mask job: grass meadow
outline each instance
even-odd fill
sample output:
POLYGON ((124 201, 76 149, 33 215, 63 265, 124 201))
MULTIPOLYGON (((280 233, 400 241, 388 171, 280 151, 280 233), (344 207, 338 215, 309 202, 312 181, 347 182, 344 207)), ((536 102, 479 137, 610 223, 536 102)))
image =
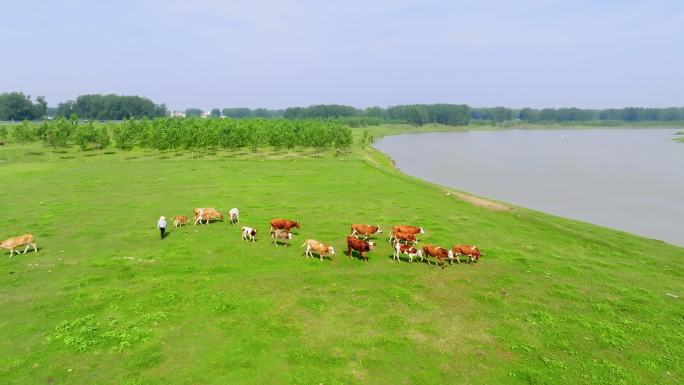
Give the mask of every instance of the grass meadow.
MULTIPOLYGON (((37 144, 0 146, 0 214, 0 239, 32 231, 40 251, 0 259, 0 384, 597 384, 681 384, 684 380, 684 249, 653 240, 515 207, 510 210, 489 210, 459 199, 447 190, 399 173, 381 153, 357 146, 350 152, 285 151, 127 152, 81 152, 74 148, 56 153, 37 144), (479 263, 448 266, 443 270, 422 263, 392 262, 390 245, 381 237, 367 264, 343 254, 350 223, 378 224, 387 231, 392 224, 422 225, 427 231, 419 244, 473 243, 485 253, 479 263), (240 227, 218 222, 207 226, 169 227, 169 237, 161 242, 155 224, 159 215, 192 215, 193 207, 240 208, 241 224, 259 228, 256 244, 240 240, 240 227), (282 216, 302 222, 289 247, 273 247, 268 236, 268 219, 282 216), (305 259, 300 245, 310 237, 334 245, 337 254, 331 260, 305 259)), ((376 135, 395 132, 381 127, 376 135)))

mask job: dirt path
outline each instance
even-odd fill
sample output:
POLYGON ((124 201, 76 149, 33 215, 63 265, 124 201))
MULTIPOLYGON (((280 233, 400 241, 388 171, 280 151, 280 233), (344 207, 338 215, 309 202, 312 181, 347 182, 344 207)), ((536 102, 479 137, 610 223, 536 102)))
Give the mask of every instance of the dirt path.
POLYGON ((503 211, 512 210, 513 208, 504 204, 486 199, 458 192, 450 191, 447 190, 447 195, 451 195, 456 197, 459 199, 477 206, 492 210, 499 211, 503 211))

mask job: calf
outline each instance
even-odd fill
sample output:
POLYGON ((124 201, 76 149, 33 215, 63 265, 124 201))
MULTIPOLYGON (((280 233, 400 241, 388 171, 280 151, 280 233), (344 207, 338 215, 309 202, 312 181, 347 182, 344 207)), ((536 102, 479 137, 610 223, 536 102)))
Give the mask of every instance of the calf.
POLYGON ((393 233, 390 237, 390 242, 399 242, 401 241, 414 244, 418 242, 415 234, 410 233, 396 232, 398 233, 393 233))
POLYGON ((238 223, 239 223, 239 212, 238 208, 231 208, 229 211, 229 216, 231 225, 238 223))
POLYGON ((242 227, 242 239, 245 240, 255 242, 255 238, 257 231, 257 229, 256 229, 244 226, 246 227, 242 227))
POLYGON ((333 246, 327 245, 315 240, 309 239, 302 246, 302 247, 306 246, 305 254, 306 258, 313 257, 314 252, 318 254, 321 261, 323 261, 323 257, 329 255, 330 257, 334 256, 335 252, 333 246))
MULTIPOLYGON (((450 253, 446 249, 437 246, 427 245, 422 249, 426 257, 432 256, 436 258, 439 262, 443 270, 444 268, 444 262, 446 258, 448 258, 450 253)), ((430 264, 429 259, 428 260, 428 264, 430 264)), ((437 262, 436 265, 437 267, 437 262)))
POLYGON ((187 216, 174 216, 173 219, 173 223, 174 227, 179 227, 187 224, 188 218, 187 216))
POLYGON ((363 224, 351 224, 351 235, 357 237, 362 236, 367 239, 371 236, 377 233, 383 233, 379 226, 375 226, 363 224))
POLYGON ((211 220, 219 220, 217 219, 223 220, 223 215, 219 212, 213 208, 194 208, 194 225, 201 224, 205 220, 207 225, 211 220))
POLYGON ((282 229, 276 229, 270 231, 271 236, 273 239, 273 243, 277 248, 279 242, 281 241, 285 243, 285 246, 289 246, 289 242, 292 238, 292 233, 286 230, 282 229))
MULTIPOLYGON (((33 247, 34 252, 37 252, 37 244, 32 234, 24 234, 24 235, 13 237, 0 242, 0 248, 10 250, 10 257, 13 257, 15 251, 18 247, 22 246, 26 246, 23 252, 25 254, 29 248, 29 247, 33 247)), ((16 253, 19 254, 19 252, 16 253)))
POLYGON ((352 236, 347 236, 348 252, 350 259, 353 258, 353 253, 352 255, 353 250, 357 251, 362 259, 367 262, 368 260, 368 252, 373 250, 375 245, 373 242, 369 241, 368 242, 360 239, 358 239, 352 236))
POLYGON ((300 224, 296 221, 292 221, 287 219, 277 218, 279 219, 272 219, 270 222, 271 230, 280 229, 281 229, 285 230, 289 232, 292 228, 297 227, 295 228, 300 228, 300 224))
POLYGON ((461 262, 459 256, 467 256, 469 260, 467 261, 470 263, 478 261, 481 256, 481 253, 477 247, 473 245, 459 244, 453 246, 449 253, 449 263, 451 264, 454 258, 455 258, 460 265, 461 262))
POLYGON ((411 245, 402 244, 398 242, 394 244, 394 250, 393 259, 400 261, 399 255, 402 254, 409 256, 409 261, 411 264, 414 257, 420 257, 422 263, 423 259, 423 250, 417 249, 411 245))

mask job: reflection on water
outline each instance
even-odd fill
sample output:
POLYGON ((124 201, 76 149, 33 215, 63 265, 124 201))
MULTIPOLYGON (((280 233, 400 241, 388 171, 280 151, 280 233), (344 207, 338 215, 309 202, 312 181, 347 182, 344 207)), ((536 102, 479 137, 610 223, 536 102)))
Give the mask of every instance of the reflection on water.
POLYGON ((402 171, 421 178, 462 190, 562 216, 578 219, 639 234, 684 246, 684 144, 671 141, 677 129, 576 129, 572 130, 519 130, 413 134, 386 137, 379 140, 374 146, 391 156, 402 171))

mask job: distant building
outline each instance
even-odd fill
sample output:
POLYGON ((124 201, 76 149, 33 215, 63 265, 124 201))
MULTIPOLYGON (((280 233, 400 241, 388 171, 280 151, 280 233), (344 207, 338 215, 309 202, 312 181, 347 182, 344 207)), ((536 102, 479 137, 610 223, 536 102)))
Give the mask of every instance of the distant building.
POLYGON ((204 110, 203 112, 202 110, 201 117, 204 118, 208 118, 212 115, 211 114, 210 110, 204 110))
POLYGON ((185 112, 181 111, 171 111, 170 113, 170 117, 179 117, 184 118, 186 116, 185 112))

